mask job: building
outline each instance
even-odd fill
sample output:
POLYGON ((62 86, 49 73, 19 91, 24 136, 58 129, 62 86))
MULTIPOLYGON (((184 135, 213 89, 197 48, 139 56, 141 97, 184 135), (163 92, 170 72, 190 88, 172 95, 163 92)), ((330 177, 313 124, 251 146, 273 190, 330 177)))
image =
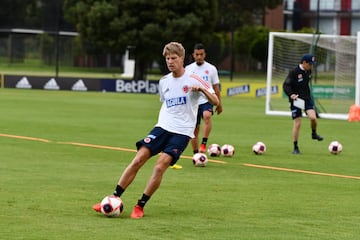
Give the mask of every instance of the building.
POLYGON ((356 35, 360 30, 360 0, 284 0, 283 8, 284 18, 284 29, 288 31, 295 31, 307 27, 317 29, 320 33, 338 35, 356 35))

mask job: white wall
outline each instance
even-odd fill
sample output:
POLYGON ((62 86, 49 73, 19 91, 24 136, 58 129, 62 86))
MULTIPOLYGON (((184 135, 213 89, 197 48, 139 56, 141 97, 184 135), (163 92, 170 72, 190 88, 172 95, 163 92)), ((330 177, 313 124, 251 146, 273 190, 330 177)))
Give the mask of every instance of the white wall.
MULTIPOLYGON (((335 20, 337 19, 333 17, 325 17, 327 18, 322 17, 320 20, 319 24, 319 28, 320 32, 327 34, 339 34, 340 30, 339 22, 335 20)), ((316 24, 317 24, 316 20, 312 20, 311 24, 314 29, 316 29, 316 24)))
MULTIPOLYGON (((341 0, 315 0, 310 0, 310 11, 317 12, 317 7, 318 1, 319 1, 319 5, 320 11, 324 11, 326 12, 321 14, 319 25, 319 29, 322 33, 329 34, 340 34, 340 23, 338 15, 338 12, 341 8, 341 0)), ((352 0, 352 6, 351 8, 353 12, 352 15, 351 31, 351 35, 356 35, 360 30, 360 0, 352 0)), ((294 0, 284 0, 284 4, 286 1, 288 10, 292 11, 293 9, 294 0)), ((312 28, 316 29, 317 25, 316 18, 312 18, 310 24, 312 28)), ((292 29, 292 20, 288 19, 286 26, 287 31, 292 29)))
POLYGON ((360 1, 358 0, 352 0, 352 6, 351 4, 352 8, 351 6, 352 10, 360 10, 360 1))
POLYGON ((360 18, 358 19, 354 19, 352 20, 351 31, 351 35, 355 35, 356 36, 358 31, 359 33, 360 31, 360 18))
MULTIPOLYGON (((342 0, 319 0, 319 9, 322 10, 340 10, 340 1, 342 0)), ((314 11, 318 10, 317 9, 318 0, 310 0, 310 10, 314 11)))

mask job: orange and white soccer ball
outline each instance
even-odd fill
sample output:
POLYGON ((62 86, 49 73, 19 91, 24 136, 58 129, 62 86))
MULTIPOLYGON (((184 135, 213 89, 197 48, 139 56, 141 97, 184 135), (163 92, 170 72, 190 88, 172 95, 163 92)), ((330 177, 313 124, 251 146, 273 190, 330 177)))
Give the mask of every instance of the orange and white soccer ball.
POLYGON ((221 155, 225 157, 232 157, 234 155, 235 151, 234 146, 229 144, 224 144, 221 148, 221 155))
POLYGON ((106 216, 109 217, 118 217, 122 214, 123 210, 123 204, 122 200, 118 197, 117 196, 109 195, 110 196, 106 196, 101 202, 101 213, 106 216))
POLYGON ((332 141, 329 145, 328 149, 330 153, 336 155, 341 153, 343 148, 341 143, 337 141, 332 141))
POLYGON ((219 144, 212 144, 208 147, 207 151, 209 156, 213 157, 217 157, 220 156, 221 152, 221 148, 219 144))
POLYGON ((262 142, 258 142, 254 144, 252 148, 252 150, 256 155, 260 155, 265 153, 266 151, 266 145, 262 142))
POLYGON ((207 158, 206 154, 202 153, 198 153, 194 154, 192 159, 194 166, 199 167, 204 167, 206 166, 208 162, 208 158, 207 158))

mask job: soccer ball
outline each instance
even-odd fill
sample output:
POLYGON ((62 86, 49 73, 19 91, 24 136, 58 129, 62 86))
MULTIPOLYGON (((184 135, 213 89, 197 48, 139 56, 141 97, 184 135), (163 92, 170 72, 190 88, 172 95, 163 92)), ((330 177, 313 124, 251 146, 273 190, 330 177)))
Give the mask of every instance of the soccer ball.
POLYGON ((266 145, 262 142, 258 142, 254 144, 252 148, 253 152, 257 155, 260 155, 266 152, 266 145))
POLYGON ((229 144, 226 144, 222 146, 221 149, 221 155, 227 157, 232 157, 234 155, 234 151, 235 151, 233 146, 229 144))
POLYGON ((192 159, 194 166, 199 167, 204 167, 206 166, 208 162, 208 158, 207 158, 206 154, 202 153, 198 153, 194 154, 192 159))
POLYGON ((213 157, 217 157, 220 156, 221 152, 221 148, 220 145, 216 144, 211 144, 208 148, 207 152, 208 152, 209 155, 213 157))
POLYGON ((123 204, 122 200, 119 197, 111 195, 110 196, 106 196, 101 202, 101 213, 108 217, 118 217, 122 214, 123 210, 123 204))
POLYGON ((328 148, 330 153, 336 155, 336 154, 340 154, 342 150, 342 144, 340 142, 336 141, 332 141, 329 145, 329 147, 328 148))

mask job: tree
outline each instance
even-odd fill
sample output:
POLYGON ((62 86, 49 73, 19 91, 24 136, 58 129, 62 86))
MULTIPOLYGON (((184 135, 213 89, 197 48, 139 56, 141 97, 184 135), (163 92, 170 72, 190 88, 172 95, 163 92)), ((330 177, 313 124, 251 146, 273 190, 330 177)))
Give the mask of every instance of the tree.
POLYGON ((0 0, 0 28, 15 28, 36 29, 40 29, 48 31, 54 31, 58 28, 57 24, 60 23, 60 30, 69 30, 73 31, 74 27, 68 23, 64 21, 62 16, 61 9, 63 0, 0 0), (58 11, 59 15, 56 15, 58 11))
POLYGON ((258 27, 257 30, 257 36, 252 43, 250 47, 250 52, 252 57, 261 63, 261 69, 266 70, 267 61, 268 55, 268 38, 270 30, 268 28, 262 27, 258 27))
POLYGON ((170 0, 172 1, 154 0, 150 1, 144 0, 111 0, 103 1, 89 0, 85 1, 73 0, 65 0, 64 9, 67 20, 74 23, 79 31, 84 42, 88 42, 94 47, 96 51, 101 51, 105 53, 123 53, 128 46, 132 46, 135 50, 134 54, 136 63, 134 79, 145 79, 147 67, 155 60, 163 61, 162 54, 162 49, 165 44, 171 41, 178 41, 184 44, 185 49, 190 49, 195 42, 201 41, 206 43, 210 41, 217 18, 217 0, 196 0, 198 1, 184 0, 170 0))
MULTIPOLYGON (((231 68, 233 71, 233 66, 235 59, 240 60, 243 65, 247 66, 248 71, 252 61, 252 57, 256 56, 258 59, 261 50, 254 47, 251 53, 251 47, 254 46, 253 37, 256 30, 250 30, 255 26, 262 25, 265 11, 266 8, 272 9, 282 4, 283 0, 230 0, 218 0, 219 4, 219 20, 216 26, 216 31, 231 33, 231 45, 230 49, 231 53, 231 68), (246 34, 250 32, 250 36, 246 34)), ((263 49, 264 43, 261 39, 255 44, 263 49)))
POLYGON ((268 43, 268 36, 270 31, 267 27, 261 26, 247 26, 238 29, 235 34, 236 41, 235 42, 235 49, 238 54, 240 58, 247 59, 246 64, 247 62, 247 70, 251 70, 251 64, 253 59, 261 63, 263 68, 266 66, 267 55, 268 43))
POLYGON ((272 9, 282 4, 283 0, 229 0, 218 0, 219 10, 219 20, 216 27, 216 31, 222 31, 229 32, 238 28, 247 25, 254 26, 254 16, 262 16, 266 8, 272 9))

